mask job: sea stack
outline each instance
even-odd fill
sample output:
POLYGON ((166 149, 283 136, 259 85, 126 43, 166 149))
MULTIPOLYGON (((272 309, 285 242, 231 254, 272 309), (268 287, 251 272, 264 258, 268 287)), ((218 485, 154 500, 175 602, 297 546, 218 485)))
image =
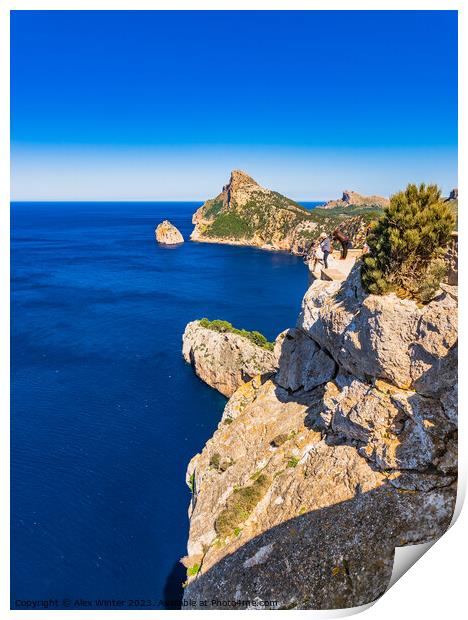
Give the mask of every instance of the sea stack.
POLYGON ((165 220, 159 224, 155 230, 155 237, 157 242, 162 244, 169 245, 174 245, 179 244, 184 242, 184 238, 180 232, 172 223, 167 220, 165 220))

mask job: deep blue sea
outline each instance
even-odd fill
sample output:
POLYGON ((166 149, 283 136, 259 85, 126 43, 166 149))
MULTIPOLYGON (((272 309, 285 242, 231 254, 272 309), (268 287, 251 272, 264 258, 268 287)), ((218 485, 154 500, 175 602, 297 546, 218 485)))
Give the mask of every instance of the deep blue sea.
POLYGON ((156 245, 153 229, 164 218, 170 219, 188 239, 195 203, 12 203, 12 216, 11 467, 12 511, 11 515, 12 607, 17 600, 57 600, 60 609, 82 598, 96 608, 95 600, 120 599, 129 608, 128 600, 146 600, 154 608, 177 607, 186 570, 177 562, 186 552, 190 492, 184 483, 187 463, 214 432, 226 400, 199 380, 181 357, 181 338, 187 321, 203 317, 228 319, 237 327, 260 330, 270 339, 295 322, 308 279, 301 258, 249 248, 191 242, 171 248, 156 245))

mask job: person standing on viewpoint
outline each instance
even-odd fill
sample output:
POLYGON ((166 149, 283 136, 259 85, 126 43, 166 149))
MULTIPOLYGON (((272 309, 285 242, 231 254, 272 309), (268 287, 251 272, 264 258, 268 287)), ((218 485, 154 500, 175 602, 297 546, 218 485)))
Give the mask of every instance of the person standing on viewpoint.
POLYGON ((345 235, 338 229, 333 230, 333 239, 339 242, 341 246, 341 253, 340 260, 344 260, 347 256, 348 250, 351 246, 351 242, 349 238, 345 235))
POLYGON ((322 250, 323 254, 323 260, 325 268, 328 269, 328 256, 330 255, 331 251, 331 243, 330 239, 327 234, 323 232, 319 237, 320 245, 320 249, 322 250))

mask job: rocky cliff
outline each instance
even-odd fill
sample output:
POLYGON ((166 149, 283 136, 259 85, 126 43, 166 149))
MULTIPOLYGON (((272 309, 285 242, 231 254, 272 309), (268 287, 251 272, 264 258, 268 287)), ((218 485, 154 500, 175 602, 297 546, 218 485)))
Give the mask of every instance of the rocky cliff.
POLYGON ((193 321, 187 325, 183 337, 183 356, 186 362, 191 364, 197 376, 224 395, 230 397, 240 386, 249 381, 255 376, 270 373, 276 369, 276 361, 274 353, 266 348, 255 344, 245 336, 226 331, 220 332, 206 327, 199 321, 193 321))
POLYGON ((155 237, 157 242, 168 245, 172 245, 182 243, 184 242, 184 238, 180 232, 172 223, 167 220, 165 220, 159 224, 155 230, 155 237))
POLYGON ((189 464, 186 478, 192 490, 188 555, 183 560, 189 575, 184 597, 187 608, 243 608, 323 609, 358 606, 372 601, 385 591, 392 571, 394 547, 433 540, 442 534, 451 522, 456 494, 457 451, 457 287, 443 285, 434 301, 422 307, 391 294, 384 297, 365 294, 361 285, 358 265, 345 282, 315 281, 306 293, 297 326, 280 334, 274 347, 279 366, 276 374, 255 378, 240 387, 229 400, 215 434, 189 464))
POLYGON ((277 192, 262 187, 245 172, 234 170, 231 174, 230 181, 216 197, 205 202, 196 212, 193 217, 194 230, 190 239, 197 241, 253 246, 273 250, 284 250, 300 255, 306 254, 312 244, 323 231, 330 232, 338 227, 350 236, 355 245, 362 243, 365 220, 361 215, 350 217, 342 212, 331 214, 322 212, 322 209, 311 211, 277 192), (359 237, 355 236, 354 232, 359 232, 359 237))
POLYGON ((353 191, 345 190, 342 195, 342 199, 328 201, 322 208, 326 209, 343 208, 357 207, 382 209, 389 205, 389 199, 377 195, 365 196, 353 191))

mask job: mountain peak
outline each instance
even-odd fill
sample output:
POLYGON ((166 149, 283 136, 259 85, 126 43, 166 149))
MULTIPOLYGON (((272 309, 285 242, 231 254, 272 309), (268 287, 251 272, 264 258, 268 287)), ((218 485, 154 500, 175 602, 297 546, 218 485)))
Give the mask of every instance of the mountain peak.
POLYGON ((206 201, 195 213, 192 218, 195 228, 191 235, 191 239, 196 241, 211 240, 222 243, 232 243, 280 249, 281 250, 290 249, 292 232, 299 223, 310 219, 310 211, 285 196, 260 185, 243 170, 235 169, 231 172, 229 181, 218 195, 206 201))
POLYGON ((347 189, 343 191, 342 197, 342 201, 349 203, 351 203, 356 200, 362 199, 362 196, 358 193, 352 190, 347 189))
POLYGON ((258 186, 258 183, 249 175, 245 172, 238 169, 236 169, 231 172, 229 184, 231 186, 254 185, 258 186))

